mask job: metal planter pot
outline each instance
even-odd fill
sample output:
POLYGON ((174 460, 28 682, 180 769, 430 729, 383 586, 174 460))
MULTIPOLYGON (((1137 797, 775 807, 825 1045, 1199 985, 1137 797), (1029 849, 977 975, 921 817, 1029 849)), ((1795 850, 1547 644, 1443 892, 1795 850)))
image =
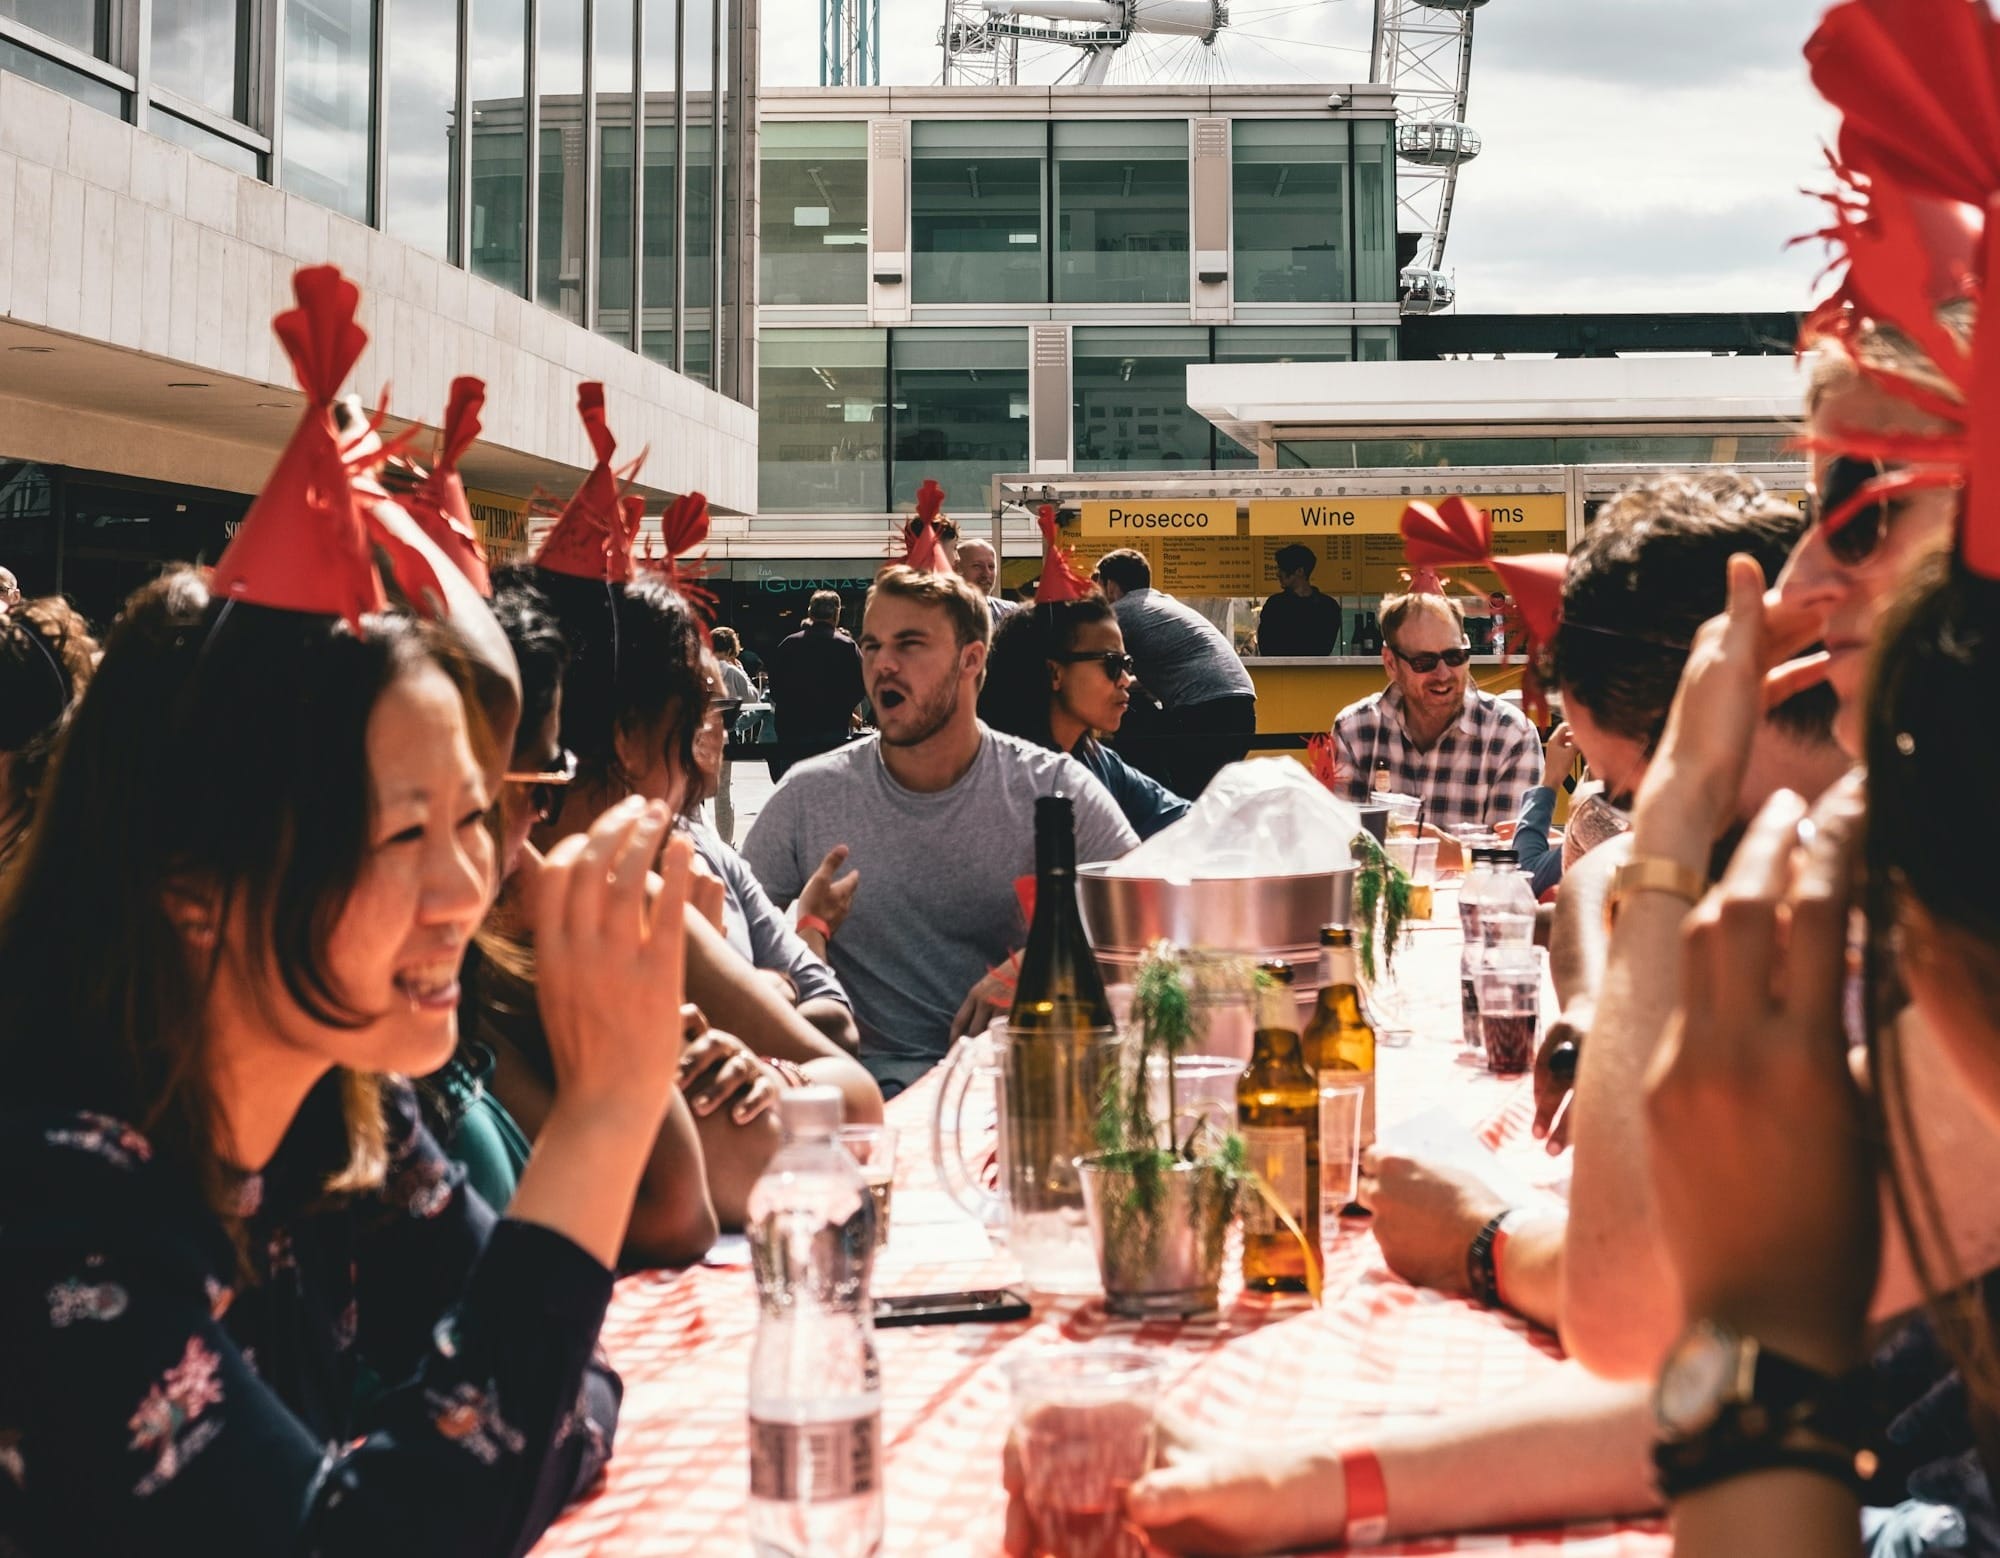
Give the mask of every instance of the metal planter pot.
POLYGON ((1131 1201, 1135 1183, 1131 1169, 1094 1156, 1078 1160, 1086 1209, 1110 1314, 1128 1317, 1197 1317, 1216 1313, 1228 1230, 1235 1211, 1236 1184, 1224 1170, 1208 1163, 1177 1163, 1167 1170, 1160 1205, 1150 1213, 1139 1213, 1131 1201))

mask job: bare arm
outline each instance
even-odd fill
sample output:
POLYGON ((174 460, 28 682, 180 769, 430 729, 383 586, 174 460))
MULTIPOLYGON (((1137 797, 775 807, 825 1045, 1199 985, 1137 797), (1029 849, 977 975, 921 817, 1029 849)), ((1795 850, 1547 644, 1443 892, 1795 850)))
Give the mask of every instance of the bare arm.
POLYGON ((798 1014, 847 1055, 858 1053, 859 1035, 851 1012, 845 1004, 830 997, 821 997, 800 1002, 796 1008, 798 1014))
POLYGON ((1551 974, 1561 1006, 1566 1010, 1578 1000, 1595 997, 1609 958, 1610 936, 1606 921, 1606 907, 1612 873, 1632 856, 1629 838, 1622 836, 1599 845, 1567 868, 1553 908, 1554 918, 1548 942, 1551 974))

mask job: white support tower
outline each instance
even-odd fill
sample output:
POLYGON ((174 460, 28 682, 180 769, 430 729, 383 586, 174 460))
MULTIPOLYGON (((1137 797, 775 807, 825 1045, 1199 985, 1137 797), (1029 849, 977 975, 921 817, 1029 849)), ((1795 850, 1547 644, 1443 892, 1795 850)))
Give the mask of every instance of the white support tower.
POLYGON ((1065 46, 1077 50, 1081 85, 1103 85, 1119 47, 1140 34, 1196 38, 1210 46, 1229 21, 1225 0, 947 0, 946 23, 939 36, 944 56, 943 82, 946 86, 1012 84, 1018 81, 1018 52, 1021 41, 1065 46))
POLYGON ((944 56, 942 83, 948 86, 1017 85, 1019 77, 1019 41, 1012 36, 996 35, 991 29, 983 0, 946 0, 946 19, 938 37, 944 56))
POLYGON ((1479 155, 1482 139, 1465 121, 1475 12, 1486 0, 1376 0, 1371 56, 1371 80, 1394 87, 1397 105, 1398 229, 1419 234, 1415 257, 1400 275, 1404 313, 1432 313, 1451 306, 1456 290, 1443 265, 1459 168, 1479 155))

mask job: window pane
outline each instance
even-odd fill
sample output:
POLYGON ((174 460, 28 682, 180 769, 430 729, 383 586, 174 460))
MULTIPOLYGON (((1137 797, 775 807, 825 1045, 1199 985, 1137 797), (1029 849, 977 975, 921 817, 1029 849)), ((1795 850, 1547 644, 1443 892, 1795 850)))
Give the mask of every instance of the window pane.
MULTIPOLYGON (((108 0, 0 0, 0 14, 94 57, 108 59, 108 0)), ((31 70, 20 74, 34 75, 31 70)))
POLYGON ((1028 347, 1025 329, 899 330, 892 337, 893 426, 895 431, 892 507, 913 501, 918 487, 927 478, 936 479, 959 508, 983 506, 989 483, 994 474, 1028 469, 1028 347))
POLYGON ((284 78, 283 177, 284 186, 355 220, 368 221, 370 214, 370 114, 373 85, 371 0, 287 0, 284 78))
POLYGON ((713 205, 714 167, 714 84, 715 0, 685 0, 683 19, 686 35, 683 58, 686 92, 687 144, 683 188, 686 216, 682 262, 685 268, 685 374, 705 383, 711 380, 711 321, 714 279, 713 245, 716 239, 713 205))
POLYGON ((675 114, 676 88, 676 10, 673 0, 645 0, 645 40, 642 72, 645 97, 646 132, 644 149, 642 257, 644 292, 644 316, 641 347, 647 356, 670 365, 675 359, 674 331, 675 213, 678 192, 675 114))
POLYGON ((0 69, 26 77, 103 112, 122 116, 125 94, 115 87, 0 37, 0 69))
POLYGON ((1186 122, 1157 122, 1061 124, 1054 125, 1057 241, 1056 300, 1064 302, 1185 302, 1189 296, 1189 182, 1186 122))
MULTIPOLYGON (((1214 358, 1215 362, 1254 362, 1263 363, 1351 361, 1354 350, 1353 329, 1346 326, 1240 326, 1215 329, 1214 358)), ((1216 436, 1216 469, 1255 469, 1256 454, 1220 432, 1216 436)))
POLYGON ((766 330, 760 340, 760 510, 767 513, 886 512, 887 332, 858 330, 766 330))
POLYGON ((385 229, 395 236, 439 256, 450 256, 456 211, 456 117, 458 30, 457 0, 389 0, 386 71, 387 152, 385 229))
POLYGON ((1359 301, 1394 301, 1398 297, 1395 231, 1395 188, 1396 160, 1389 143, 1393 126, 1387 121, 1357 121, 1353 126, 1353 149, 1356 241, 1357 245, 1355 295, 1359 301))
POLYGON ((761 134, 761 219, 760 302, 768 304, 833 304, 865 302, 867 282, 867 193, 866 124, 858 123, 766 123, 761 134))
POLYGON ((1342 122, 1238 120, 1233 127, 1235 262, 1236 302, 1344 302, 1351 297, 1348 260, 1347 125, 1342 122))
POLYGON ((254 149, 219 135, 156 107, 148 120, 150 132, 247 177, 260 177, 262 157, 254 149))
POLYGON ((1148 470, 1209 469, 1211 462, 1211 425, 1186 404, 1186 366, 1210 360, 1207 329, 1169 328, 1078 328, 1073 335, 1073 408, 1076 470, 1081 471, 1128 469, 1148 470))
POLYGON ((1357 328, 1358 358, 1363 361, 1391 361, 1396 359, 1396 331, 1394 326, 1363 326, 1357 328))
POLYGON ((585 231, 582 104, 584 27, 583 0, 543 0, 539 8, 540 38, 536 56, 541 123, 538 152, 540 184, 537 217, 537 298, 541 304, 581 324, 585 231))
POLYGON ((940 122, 913 124, 911 150, 912 299, 918 303, 995 302, 1039 302, 1047 300, 1046 262, 1042 246, 1046 134, 1041 124, 940 122))
POLYGON ((525 132, 525 0, 472 0, 473 33, 470 74, 474 126, 471 177, 471 269, 476 274, 519 295, 525 288, 527 172, 525 132))
POLYGON ((151 68, 155 82, 220 115, 238 120, 244 117, 245 62, 244 45, 248 35, 247 0, 154 0, 152 15, 151 68))
POLYGON ((631 343, 633 152, 632 106, 634 65, 632 48, 633 0, 597 0, 595 23, 595 87, 599 141, 599 198, 597 331, 627 344, 631 343))
POLYGON ((716 36, 724 53, 723 70, 716 74, 714 93, 714 155, 719 174, 713 181, 715 208, 711 223, 715 265, 714 300, 710 355, 706 381, 721 386, 732 348, 728 307, 735 290, 728 266, 733 248, 729 235, 730 197, 735 172, 730 143, 730 125, 734 107, 730 97, 726 54, 731 0, 716 0, 716 36))

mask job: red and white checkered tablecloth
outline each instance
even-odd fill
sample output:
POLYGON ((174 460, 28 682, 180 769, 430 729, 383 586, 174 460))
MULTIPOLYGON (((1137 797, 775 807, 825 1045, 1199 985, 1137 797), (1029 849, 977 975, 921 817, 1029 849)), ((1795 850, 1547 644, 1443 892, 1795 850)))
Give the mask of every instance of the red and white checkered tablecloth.
MULTIPOLYGON (((1218 1317, 1198 1322, 1135 1322, 1107 1317, 1100 1299, 1037 1297, 1034 1317, 1014 1324, 903 1328, 880 1331, 888 1525, 884 1552, 897 1558, 998 1558, 1004 1509, 998 1466, 1010 1412, 1002 1361, 1026 1352, 1104 1338, 1136 1341, 1168 1359, 1164 1405, 1182 1418, 1217 1428, 1323 1439, 1362 1420, 1428 1415, 1501 1398, 1554 1371, 1561 1355, 1553 1338, 1512 1317, 1411 1287, 1389 1273, 1365 1225, 1356 1225, 1330 1261, 1323 1307, 1242 1295, 1231 1271, 1218 1317)), ((753 1277, 742 1263, 621 1281, 603 1340, 627 1387, 614 1458, 604 1490, 573 1508, 536 1549, 539 1558, 594 1554, 633 1558, 742 1553, 747 1547, 747 1367, 757 1316, 753 1277)), ((1533 1108, 1526 1081, 1495 1079, 1465 1058, 1459 1042, 1455 926, 1420 932, 1406 950, 1401 982, 1416 1041, 1378 1055, 1381 1125, 1443 1107, 1528 1177, 1547 1182, 1549 1160, 1526 1138, 1533 1108)), ((891 1103, 888 1116, 902 1130, 891 1239, 876 1266, 876 1292, 943 1292, 1018 1284, 1018 1269, 1002 1251, 984 1251, 970 1221, 946 1212, 928 1157, 934 1076, 891 1103)), ((1372 1549, 1386 1555, 1495 1551, 1583 1558, 1659 1558, 1671 1545, 1657 1522, 1605 1523, 1430 1539, 1372 1549)))

